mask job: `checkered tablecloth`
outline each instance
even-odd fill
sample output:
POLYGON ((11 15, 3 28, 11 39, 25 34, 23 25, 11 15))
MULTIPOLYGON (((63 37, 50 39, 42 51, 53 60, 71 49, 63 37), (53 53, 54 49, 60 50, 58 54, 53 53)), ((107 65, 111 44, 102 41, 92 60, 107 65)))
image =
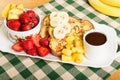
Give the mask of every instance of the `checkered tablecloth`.
MULTIPOLYGON (((28 57, 23 56, 19 56, 15 55, 0 51, 0 80, 39 80, 78 80, 104 80, 108 78, 111 74, 120 68, 120 57, 113 61, 113 62, 110 66, 102 68, 95 68, 89 67, 77 66, 69 64, 62 63, 56 62, 47 61, 40 59, 28 57)), ((41 15, 45 15, 50 13, 53 11, 64 11, 68 12, 69 15, 72 16, 76 17, 80 19, 84 19, 96 21, 96 22, 105 24, 115 28, 116 31, 119 37, 120 33, 120 18, 110 17, 100 13, 92 8, 89 4, 87 0, 54 0, 56 1, 52 1, 44 5, 40 6, 37 7, 39 8, 35 8, 41 15)), ((1 38, 0 40, 2 40, 1 38)), ((1 44, 0 46, 2 46, 1 44)))

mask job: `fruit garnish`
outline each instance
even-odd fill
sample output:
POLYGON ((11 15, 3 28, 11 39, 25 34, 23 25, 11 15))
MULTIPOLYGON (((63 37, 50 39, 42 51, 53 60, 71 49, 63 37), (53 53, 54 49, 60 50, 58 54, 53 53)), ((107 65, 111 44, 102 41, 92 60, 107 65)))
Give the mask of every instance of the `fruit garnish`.
POLYGON ((34 34, 36 35, 32 35, 31 38, 36 47, 40 47, 40 43, 39 43, 41 39, 41 38, 40 34, 34 34))
POLYGON ((2 17, 6 18, 8 20, 15 19, 19 19, 19 15, 23 13, 24 9, 23 11, 24 7, 23 4, 18 5, 14 4, 9 4, 3 9, 2 13, 2 17))
POLYGON ((28 16, 32 18, 36 16, 35 12, 33 10, 29 10, 25 12, 29 15, 28 16))
POLYGON ((44 46, 45 47, 49 47, 49 41, 48 37, 43 37, 45 38, 40 39, 40 45, 44 46))
POLYGON ((30 18, 28 14, 25 12, 21 14, 19 19, 21 23, 29 23, 30 22, 30 18))
POLYGON ((19 29, 21 25, 21 24, 19 20, 16 20, 12 19, 14 20, 9 20, 7 23, 8 27, 13 30, 18 31, 19 31, 19 29))
POLYGON ((35 47, 34 48, 27 50, 26 49, 26 53, 30 55, 35 56, 37 55, 37 51, 35 47))
POLYGON ((25 37, 27 38, 23 40, 19 39, 18 42, 17 42, 12 45, 12 49, 18 52, 23 51, 27 52, 26 53, 26 54, 34 56, 40 55, 39 56, 43 57, 50 53, 50 49, 48 45, 48 39, 46 38, 42 39, 40 35, 41 34, 36 34, 31 36, 25 37), (45 40, 45 42, 43 42, 41 46, 40 41, 41 39, 41 41, 45 40), (43 46, 43 45, 47 45, 47 46, 43 46), (47 41, 47 44, 46 43, 47 41))
POLYGON ((22 46, 22 42, 19 41, 17 42, 14 44, 13 44, 11 48, 16 51, 19 52, 23 51, 24 50, 22 46))
POLYGON ((28 23, 24 24, 22 27, 22 31, 27 31, 31 29, 32 29, 32 25, 28 23))
POLYGON ((22 45, 24 49, 25 50, 29 50, 33 48, 34 48, 34 44, 32 40, 28 39, 26 40, 24 40, 22 44, 22 45))
POLYGON ((50 49, 43 46, 39 47, 37 49, 39 55, 43 57, 49 54, 50 53, 50 49))

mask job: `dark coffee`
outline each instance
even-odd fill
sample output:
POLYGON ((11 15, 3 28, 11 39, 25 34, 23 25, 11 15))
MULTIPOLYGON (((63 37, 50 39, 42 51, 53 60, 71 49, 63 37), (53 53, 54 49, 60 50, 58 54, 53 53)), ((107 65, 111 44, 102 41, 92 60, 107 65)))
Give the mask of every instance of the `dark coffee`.
POLYGON ((85 38, 85 39, 89 44, 97 46, 97 45, 101 45, 105 43, 107 39, 105 35, 101 33, 97 32, 93 32, 88 34, 87 35, 85 38))

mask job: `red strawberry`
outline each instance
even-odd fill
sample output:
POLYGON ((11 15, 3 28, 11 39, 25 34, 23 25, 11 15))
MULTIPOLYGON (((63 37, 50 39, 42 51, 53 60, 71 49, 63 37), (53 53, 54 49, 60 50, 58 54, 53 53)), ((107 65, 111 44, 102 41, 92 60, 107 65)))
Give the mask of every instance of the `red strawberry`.
POLYGON ((26 53, 30 55, 35 56, 37 55, 37 51, 35 47, 34 48, 27 50, 26 53))
POLYGON ((27 13, 29 17, 35 17, 36 15, 34 11, 33 10, 29 10, 25 12, 27 13))
POLYGON ((32 35, 32 40, 36 47, 40 47, 40 43, 39 42, 41 38, 40 34, 34 34, 36 35, 32 35))
POLYGON ((17 42, 14 44, 13 44, 11 48, 16 51, 19 52, 23 51, 22 42, 19 41, 17 42))
POLYGON ((43 57, 49 54, 50 53, 50 49, 42 46, 40 47, 38 47, 37 50, 39 55, 43 57))
POLYGON ((8 27, 13 30, 18 31, 21 25, 20 21, 18 20, 9 20, 7 23, 8 27))
POLYGON ((22 27, 22 31, 26 31, 32 29, 32 25, 28 23, 24 24, 22 27))
POLYGON ((25 12, 21 14, 20 17, 20 22, 25 23, 29 23, 31 19, 30 19, 29 15, 25 12))
POLYGON ((31 23, 34 25, 32 26, 36 26, 37 25, 39 21, 37 17, 33 17, 32 19, 31 17, 31 23))
POLYGON ((34 48, 34 44, 32 40, 31 39, 27 39, 23 41, 22 45, 24 49, 25 50, 29 50, 33 48, 34 48))
POLYGON ((40 45, 44 46, 45 47, 49 47, 49 41, 48 37, 44 37, 46 38, 41 38, 40 41, 40 45))

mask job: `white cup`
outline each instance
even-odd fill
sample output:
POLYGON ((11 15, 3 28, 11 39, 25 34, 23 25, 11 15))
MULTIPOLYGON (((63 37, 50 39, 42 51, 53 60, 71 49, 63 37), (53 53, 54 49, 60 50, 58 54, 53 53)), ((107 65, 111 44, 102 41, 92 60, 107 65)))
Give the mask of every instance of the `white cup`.
POLYGON ((89 60, 94 63, 96 63, 100 65, 100 64, 104 64, 108 63, 117 57, 120 56, 120 52, 118 53, 117 54, 118 42, 118 38, 115 30, 112 28, 105 25, 99 26, 101 25, 97 25, 96 24, 95 29, 89 31, 84 34, 83 39, 85 51, 85 57, 89 60), (97 35, 96 32, 104 35, 106 39, 105 42, 104 42, 100 44, 96 44, 95 46, 95 43, 96 39, 100 38, 97 36, 95 39, 93 38, 93 43, 91 43, 86 40, 88 36, 92 39, 92 37, 89 35, 92 33, 94 33, 94 35, 97 35))

